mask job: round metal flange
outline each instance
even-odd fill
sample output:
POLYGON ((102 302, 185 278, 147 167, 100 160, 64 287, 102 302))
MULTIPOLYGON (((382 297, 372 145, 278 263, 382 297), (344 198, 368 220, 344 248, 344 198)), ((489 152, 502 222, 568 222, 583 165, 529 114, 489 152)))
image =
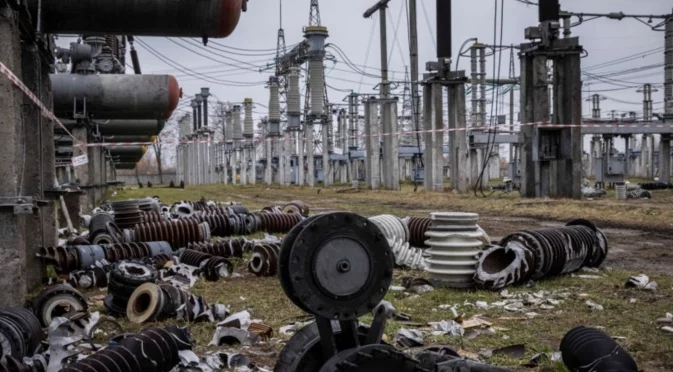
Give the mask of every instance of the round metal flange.
POLYGON ((379 228, 365 218, 356 214, 340 212, 322 215, 311 222, 298 234, 289 254, 288 268, 290 273, 290 288, 294 298, 313 314, 330 319, 339 320, 350 320, 355 319, 372 310, 384 297, 391 283, 394 263, 394 258, 389 245, 379 228))
POLYGON ((418 372, 419 362, 401 352, 397 351, 393 346, 380 344, 374 344, 351 349, 345 350, 337 354, 326 362, 320 370, 320 372, 341 372, 347 370, 351 371, 384 372, 392 371, 405 372, 418 372))

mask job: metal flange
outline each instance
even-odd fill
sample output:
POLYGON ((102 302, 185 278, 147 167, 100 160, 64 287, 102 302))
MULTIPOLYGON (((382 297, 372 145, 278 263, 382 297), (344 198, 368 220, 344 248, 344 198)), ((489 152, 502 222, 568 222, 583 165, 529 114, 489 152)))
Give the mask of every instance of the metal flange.
POLYGON ((375 308, 384 297, 391 283, 394 263, 394 258, 389 245, 379 228, 365 218, 356 214, 340 212, 316 216, 302 223, 288 234, 281 250, 281 265, 280 276, 282 285, 288 296, 301 308, 320 317, 339 321, 354 320, 375 308))

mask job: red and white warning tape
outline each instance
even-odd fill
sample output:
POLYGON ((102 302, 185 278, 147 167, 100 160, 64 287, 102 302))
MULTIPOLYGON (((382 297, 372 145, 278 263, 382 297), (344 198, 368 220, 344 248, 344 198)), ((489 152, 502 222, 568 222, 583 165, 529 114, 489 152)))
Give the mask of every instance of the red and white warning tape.
POLYGON ((54 122, 62 128, 73 140, 74 146, 82 146, 82 144, 72 135, 55 115, 34 95, 12 71, 1 62, 0 63, 0 74, 6 77, 18 88, 32 101, 41 109, 42 115, 46 117, 54 122))
MULTIPOLYGON (((652 122, 631 123, 627 124, 599 123, 567 124, 554 124, 546 122, 528 123, 514 124, 514 127, 519 128, 525 126, 535 126, 539 128, 609 128, 613 127, 626 128, 672 128, 673 124, 664 124, 652 122)), ((455 132, 469 130, 484 130, 484 133, 494 133, 489 127, 471 127, 469 128, 455 128, 451 129, 447 128, 438 130, 403 131, 388 133, 381 133, 370 135, 373 136, 396 136, 422 134, 437 132, 455 132)), ((121 147, 148 146, 154 144, 151 142, 118 142, 114 143, 91 143, 86 146, 93 147, 105 147, 110 148, 121 147)), ((225 143, 224 140, 192 140, 188 141, 163 141, 164 144, 216 144, 225 143)), ((256 143, 271 142, 287 142, 291 140, 288 136, 283 138, 261 138, 255 139, 252 141, 256 143)), ((497 133, 511 133, 515 134, 520 132, 506 130, 504 125, 504 128, 494 131, 497 133)), ((231 143, 236 142, 245 142, 248 140, 232 140, 231 143)), ((354 138, 364 138, 369 137, 366 135, 361 135, 354 138)), ((346 139, 351 139, 355 137, 347 135, 346 139)), ((304 140, 301 136, 299 140, 304 140)))

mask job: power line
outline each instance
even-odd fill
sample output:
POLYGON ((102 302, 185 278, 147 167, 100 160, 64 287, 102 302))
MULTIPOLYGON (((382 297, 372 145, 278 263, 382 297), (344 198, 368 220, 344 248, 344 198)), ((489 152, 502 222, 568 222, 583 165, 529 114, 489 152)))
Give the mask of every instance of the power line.
POLYGON ((425 3, 426 2, 422 0, 420 1, 422 8, 422 10, 424 15, 431 39, 436 50, 437 46, 437 43, 431 25, 426 8, 425 3))
POLYGON ((169 58, 168 58, 146 43, 138 38, 134 40, 142 47, 151 54, 163 62, 179 71, 188 75, 210 83, 221 85, 244 87, 247 86, 255 86, 260 85, 260 83, 231 81, 212 78, 204 74, 192 70, 176 62, 171 62, 169 58))

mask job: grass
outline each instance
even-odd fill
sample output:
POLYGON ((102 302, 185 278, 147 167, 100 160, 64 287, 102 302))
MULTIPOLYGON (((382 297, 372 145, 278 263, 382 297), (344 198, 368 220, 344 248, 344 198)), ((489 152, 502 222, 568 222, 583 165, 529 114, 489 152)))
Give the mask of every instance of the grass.
MULTIPOLYGON (((487 291, 462 291, 437 288, 431 292, 419 295, 390 291, 386 297, 399 311, 410 314, 414 322, 424 323, 450 320, 453 316, 450 310, 440 309, 440 305, 455 305, 465 319, 479 314, 501 330, 494 335, 480 335, 473 339, 427 336, 425 344, 441 344, 475 353, 483 349, 491 349, 516 344, 526 344, 526 356, 522 360, 498 356, 487 359, 489 363, 521 370, 531 370, 521 366, 537 353, 556 351, 563 335, 575 325, 603 327, 609 334, 626 337, 619 343, 634 356, 643 371, 673 371, 673 342, 654 322, 673 310, 673 276, 650 275, 660 285, 656 293, 623 288, 628 277, 638 273, 614 270, 601 272, 602 279, 595 280, 569 276, 553 278, 538 282, 531 288, 520 287, 510 288, 510 292, 561 291, 571 293, 570 297, 553 310, 532 310, 541 315, 532 319, 514 319, 523 316, 500 308, 478 309, 466 304, 481 301, 492 303, 501 300, 499 293, 487 291), (585 303, 589 299, 604 306, 605 311, 593 311, 585 303)), ((320 190, 307 188, 267 188, 263 186, 205 186, 189 187, 185 190, 160 188, 119 190, 112 200, 158 195, 165 204, 181 200, 197 200, 202 197, 220 201, 238 201, 255 210, 271 204, 280 204, 297 198, 309 204, 313 212, 332 210, 346 210, 368 215, 388 213, 400 216, 413 215, 422 216, 437 210, 472 211, 494 216, 530 217, 549 220, 567 220, 580 217, 594 220, 606 226, 642 228, 669 232, 673 230, 672 192, 656 191, 652 201, 618 201, 611 197, 596 201, 544 200, 527 201, 514 195, 495 194, 488 199, 449 193, 413 192, 412 186, 405 186, 401 192, 380 191, 342 192, 337 188, 320 190)), ((244 260, 235 262, 236 270, 242 277, 211 283, 199 281, 192 291, 211 303, 218 302, 228 305, 232 312, 249 310, 253 317, 274 328, 275 338, 288 339, 278 335, 279 327, 295 322, 303 313, 285 296, 276 278, 258 278, 248 274, 244 260)), ((199 351, 216 350, 208 346, 215 327, 210 322, 190 325, 199 351)), ((403 276, 423 276, 423 272, 396 269, 394 284, 399 285, 403 276)), ((390 342, 398 330, 405 326, 399 322, 391 320, 386 330, 386 337, 390 342)), ((537 370, 544 371, 563 371, 563 365, 545 361, 537 370)), ((259 347, 265 351, 280 351, 283 345, 272 341, 259 347)), ((272 367, 274 358, 252 356, 259 364, 272 367)), ((132 331, 141 328, 124 321, 125 330, 132 331)), ((368 323, 372 317, 366 316, 360 320, 368 323)))

